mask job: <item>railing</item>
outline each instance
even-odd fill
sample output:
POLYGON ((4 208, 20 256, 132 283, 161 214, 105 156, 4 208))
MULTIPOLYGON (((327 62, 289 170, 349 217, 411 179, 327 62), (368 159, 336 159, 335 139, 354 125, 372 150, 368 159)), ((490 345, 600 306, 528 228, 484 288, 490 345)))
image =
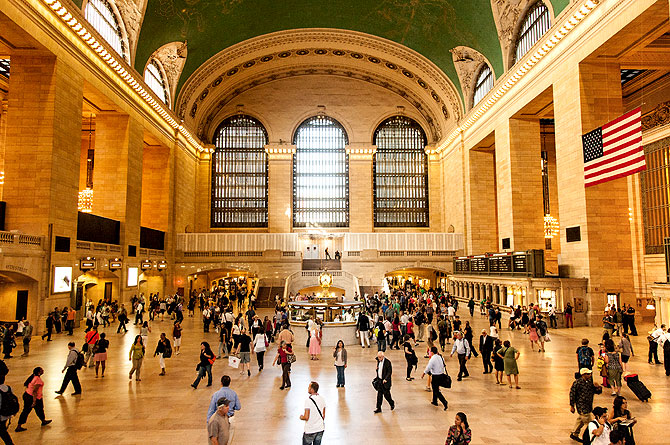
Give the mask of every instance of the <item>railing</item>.
POLYGON ((221 252, 230 251, 241 252, 248 251, 253 252, 271 250, 279 250, 284 252, 299 251, 298 237, 298 233, 186 233, 182 234, 177 234, 176 247, 178 251, 187 252, 221 252))
POLYGON ((8 244, 20 246, 25 247, 32 247, 30 246, 41 248, 43 245, 43 237, 41 236, 29 235, 2 231, 4 232, 0 232, 0 244, 6 245, 8 244))
POLYGON ((360 251, 350 251, 346 252, 348 257, 360 257, 361 253, 360 251))
MULTIPOLYGON (((104 252, 119 254, 123 251, 121 245, 98 243, 78 240, 76 243, 76 249, 79 251, 90 251, 103 253, 104 252)), ((139 256, 144 257, 150 256, 153 257, 164 257, 165 253, 159 250, 139 249, 139 256)))
MULTIPOLYGON (((329 272, 333 278, 333 286, 339 287, 343 283, 336 283, 335 278, 350 280, 352 284, 352 289, 344 289, 350 299, 353 298, 354 292, 359 292, 360 290, 359 281, 357 277, 349 272, 340 270, 341 271, 329 271, 329 272)), ((291 287, 292 281, 298 278, 317 278, 321 275, 322 271, 298 271, 291 274, 286 278, 284 288, 284 299, 288 299, 289 288, 291 287)), ((318 283, 314 283, 314 285, 318 285, 318 283)))
POLYGON ((360 251, 370 249, 382 251, 456 251, 464 249, 464 241, 463 234, 459 233, 404 233, 382 232, 377 232, 373 233, 348 233, 344 234, 344 251, 360 251))

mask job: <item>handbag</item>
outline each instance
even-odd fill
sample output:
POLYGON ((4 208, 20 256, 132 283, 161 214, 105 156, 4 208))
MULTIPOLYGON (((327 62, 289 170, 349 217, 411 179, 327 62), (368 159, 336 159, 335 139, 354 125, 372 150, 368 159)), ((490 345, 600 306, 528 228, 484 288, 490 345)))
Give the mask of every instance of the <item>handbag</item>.
POLYGON ((287 356, 287 361, 290 365, 291 364, 295 362, 296 362, 296 358, 295 354, 291 353, 288 353, 287 356))
POLYGON ((544 340, 546 342, 551 342, 551 338, 548 333, 546 335, 545 333, 544 340))
POLYGON ((208 362, 211 364, 209 365, 213 365, 216 360, 216 356, 213 355, 211 359, 208 359, 208 362))
POLYGON ((379 377, 375 377, 372 381, 372 385, 373 387, 376 391, 380 391, 382 387, 382 382, 380 378, 379 377))
POLYGON ((240 363, 240 359, 237 357, 233 356, 229 356, 229 366, 233 368, 238 368, 240 363))

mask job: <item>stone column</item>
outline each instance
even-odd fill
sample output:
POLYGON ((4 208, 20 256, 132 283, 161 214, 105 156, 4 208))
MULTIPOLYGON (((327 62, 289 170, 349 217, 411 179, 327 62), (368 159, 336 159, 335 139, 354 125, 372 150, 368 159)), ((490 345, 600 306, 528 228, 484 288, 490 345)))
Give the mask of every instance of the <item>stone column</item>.
POLYGON ((268 226, 269 232, 280 233, 288 233, 292 231, 293 178, 293 156, 295 152, 295 145, 268 145, 265 147, 269 157, 268 180, 268 226))
POLYGON ((351 144, 346 147, 346 151, 349 156, 349 224, 350 232, 355 233, 368 233, 373 232, 374 225, 373 166, 374 154, 376 150, 376 146, 357 144, 351 144))
POLYGON ((466 156, 466 188, 465 206, 467 231, 466 232, 465 248, 467 254, 479 254, 498 250, 498 227, 496 201, 496 178, 494 153, 490 151, 469 150, 466 156))
POLYGON ((438 155, 434 153, 434 146, 426 147, 426 151, 428 158, 428 192, 429 214, 429 227, 431 232, 444 232, 443 221, 445 199, 443 189, 442 174, 441 176, 442 164, 438 155))
POLYGON ((502 239, 510 238, 510 250, 544 249, 541 161, 541 144, 539 120, 525 120, 512 118, 495 128, 496 175, 498 196, 497 205, 498 214, 499 246, 502 251, 502 239))
MULTIPOLYGON (((170 181, 169 169, 170 149, 161 145, 155 146, 145 146, 143 151, 142 174, 141 219, 141 225, 147 227, 158 230, 164 231, 168 230, 169 201, 170 195, 168 192, 170 181)), ((209 216, 209 212, 202 211, 205 215, 209 216)), ((205 199, 208 203, 211 200, 205 199)), ((210 194, 206 194, 208 199, 210 194)))
MULTIPOLYGON (((6 132, 7 126, 6 124, 7 120, 7 110, 8 106, 4 101, 0 101, 0 170, 4 177, 5 157, 6 132)), ((0 182, 0 201, 2 198, 3 188, 3 184, 0 182)))
POLYGON ((620 66, 610 61, 599 63, 584 63, 574 67, 567 67, 553 87, 556 130, 557 176, 559 197, 561 256, 560 265, 566 267, 570 277, 588 277, 587 296, 587 314, 594 322, 598 322, 606 301, 606 292, 621 292, 621 304, 635 304, 633 278, 630 225, 628 219, 628 200, 627 179, 623 178, 586 188, 584 186, 582 135, 614 119, 623 113, 620 82, 620 66), (581 235, 581 241, 567 243, 565 232, 566 227, 578 227, 581 235))

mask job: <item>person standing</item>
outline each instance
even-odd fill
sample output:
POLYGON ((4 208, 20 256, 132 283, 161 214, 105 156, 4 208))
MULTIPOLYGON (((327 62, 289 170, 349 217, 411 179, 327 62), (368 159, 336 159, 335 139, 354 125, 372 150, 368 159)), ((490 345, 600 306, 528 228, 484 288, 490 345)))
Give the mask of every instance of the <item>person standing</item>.
POLYGON ((503 344, 503 348, 499 349, 496 353, 504 359, 504 371, 507 377, 509 388, 512 388, 511 377, 513 374, 516 389, 520 389, 520 386, 518 384, 518 377, 519 373, 518 368, 517 361, 520 355, 520 352, 511 346, 510 340, 505 340, 503 344))
POLYGON ((366 344, 369 349, 370 347, 369 333, 370 325, 370 321, 368 317, 365 312, 361 312, 358 318, 356 327, 358 332, 362 348, 365 348, 366 344))
POLYGON ((10 325, 7 329, 4 336, 3 342, 4 356, 3 358, 6 359, 12 358, 11 352, 16 345, 15 340, 14 327, 10 325))
POLYGON ((175 321, 173 329, 173 342, 175 355, 179 355, 180 351, 182 333, 182 329, 179 321, 175 321))
POLYGON ((469 445, 471 441, 471 431, 468 422, 467 417, 462 411, 456 414, 454 425, 449 428, 445 445, 469 445))
POLYGON ((552 304, 549 304, 548 317, 549 315, 550 327, 556 330, 557 326, 557 322, 556 311, 555 306, 554 308, 552 304))
POLYGON ((450 356, 453 356, 456 352, 458 357, 459 363, 459 371, 457 379, 459 381, 461 381, 463 377, 469 377, 469 373, 466 367, 466 363, 470 356, 470 346, 467 340, 464 339, 460 331, 456 331, 454 336, 455 336, 454 342, 450 356))
POLYGON ((601 407, 595 407, 592 412, 595 420, 588 423, 588 437, 590 445, 610 445, 610 434, 612 430, 611 426, 608 421, 607 408, 601 407))
POLYGON ((73 307, 69 307, 67 311, 66 322, 66 326, 68 331, 67 335, 72 336, 75 325, 76 313, 75 309, 73 307))
POLYGON ((235 412, 241 410, 241 403, 237 394, 234 390, 230 389, 231 379, 229 375, 223 375, 221 378, 221 389, 214 393, 211 398, 207 414, 207 420, 208 422, 217 410, 218 400, 225 399, 229 400, 228 418, 229 422, 229 433, 228 444, 232 443, 235 430, 235 412))
POLYGON ((55 393, 62 395, 71 381, 74 388, 74 393, 71 395, 76 395, 81 394, 82 391, 77 372, 79 365, 79 351, 75 350, 75 342, 68 342, 68 350, 69 350, 65 365, 62 371, 65 375, 60 390, 55 393))
POLYGON ((445 411, 448 407, 448 402, 442 394, 440 390, 440 385, 443 381, 448 376, 445 363, 443 357, 438 352, 437 347, 433 346, 431 349, 432 355, 421 377, 423 379, 427 375, 432 376, 431 384, 432 392, 432 400, 431 405, 438 406, 437 400, 441 401, 445 411))
POLYGON ((316 321, 310 330, 309 351, 311 361, 312 360, 319 360, 319 356, 321 352, 321 333, 322 335, 321 327, 318 321, 316 321))
POLYGON ((239 355, 241 368, 240 374, 243 374, 246 367, 247 375, 249 376, 251 375, 250 370, 250 353, 251 351, 250 346, 252 341, 251 337, 247 333, 246 328, 242 327, 238 343, 237 348, 234 355, 239 355))
POLYGON ((45 371, 40 367, 36 367, 25 382, 26 389, 23 395, 24 405, 23 409, 19 417, 15 431, 18 432, 27 431, 23 426, 27 420, 29 413, 34 409, 37 416, 41 421, 41 425, 44 426, 50 424, 53 420, 47 420, 45 417, 43 401, 43 391, 44 383, 41 377, 45 371))
POLYGON ((392 365, 389 359, 385 359, 384 352, 379 351, 377 355, 376 377, 375 380, 376 383, 375 388, 377 391, 377 399, 375 413, 381 413, 382 400, 384 397, 393 411, 395 407, 395 403, 392 398, 390 390, 392 385, 392 365))
POLYGON ((626 313, 628 316, 628 322, 630 331, 630 335, 637 336, 637 330, 635 324, 635 309, 632 304, 627 307, 626 313))
MULTIPOLYGON (((621 354, 621 360, 623 367, 623 371, 626 371, 627 364, 631 356, 635 355, 634 354, 633 348, 629 338, 628 334, 622 331, 619 345, 619 349, 621 354)), ((666 362, 666 371, 670 364, 666 362)))
POLYGON ((580 433, 583 426, 588 425, 592 418, 591 411, 592 413, 594 395, 602 393, 602 387, 597 383, 592 380, 592 371, 588 368, 581 368, 579 372, 581 376, 572 383, 569 395, 570 403, 570 412, 574 414, 576 410, 578 416, 575 424, 575 428, 569 437, 576 441, 581 442, 581 437, 580 433))
POLYGON ((381 315, 375 326, 376 334, 377 338, 378 352, 380 351, 382 352, 386 351, 386 331, 381 315))
POLYGON ((572 305, 568 302, 566 305, 564 312, 566 323, 566 328, 568 327, 573 328, 573 310, 572 305))
POLYGON ((257 333, 254 338, 253 345, 254 343, 254 351, 256 355, 259 372, 263 371, 264 365, 264 355, 269 345, 268 339, 265 333, 265 329, 262 324, 258 329, 257 333))
POLYGON ((145 347, 143 343, 142 336, 137 335, 133 344, 129 352, 129 359, 132 363, 132 367, 129 373, 129 380, 132 379, 133 373, 135 373, 135 381, 141 381, 140 374, 142 364, 145 353, 145 347))
POLYGON ((664 334, 665 329, 665 325, 663 323, 660 328, 654 328, 654 329, 647 338, 649 344, 648 359, 648 364, 661 364, 658 358, 658 345, 660 340, 664 334))
POLYGON ((28 356, 30 349, 30 343, 33 333, 34 328, 27 320, 24 322, 23 337, 23 348, 24 352, 23 352, 22 356, 28 356))
POLYGON ((492 351, 493 355, 494 367, 496 379, 496 384, 504 385, 503 379, 504 367, 504 359, 496 352, 502 348, 502 343, 499 338, 495 338, 492 351))
POLYGON ((493 372, 493 366, 491 362, 491 354, 493 347, 493 338, 487 334, 487 330, 483 329, 480 336, 479 347, 480 352, 482 356, 483 365, 484 369, 483 374, 487 374, 493 372))
POLYGON ((41 336, 42 340, 47 339, 47 341, 52 341, 51 338, 54 327, 54 321, 53 314, 49 313, 45 322, 46 328, 46 332, 41 336))
POLYGON ((105 338, 107 334, 102 333, 97 343, 97 346, 94 358, 95 362, 95 368, 96 378, 98 378, 99 367, 101 367, 101 377, 104 378, 104 374, 106 365, 107 355, 107 351, 109 347, 109 341, 105 338))
POLYGON ((586 368, 588 369, 592 369, 595 361, 595 354, 592 348, 588 346, 589 344, 589 339, 583 338, 581 343, 582 345, 576 349, 576 353, 578 362, 578 369, 586 368))
POLYGON ((282 383, 279 389, 281 390, 291 387, 290 375, 289 376, 291 364, 288 360, 289 354, 292 354, 292 350, 291 345, 286 343, 285 341, 281 340, 279 346, 277 350, 277 354, 274 359, 272 365, 279 364, 282 369, 282 383))
POLYGON ((221 398, 216 402, 217 408, 215 412, 209 419, 207 426, 209 444, 214 445, 225 445, 228 443, 230 436, 230 423, 228 415, 230 401, 225 398, 221 398))
POLYGON ((215 359, 215 355, 211 350, 209 343, 202 341, 201 344, 199 362, 197 366, 198 374, 191 386, 196 389, 201 379, 207 374, 208 380, 208 387, 212 385, 212 366, 215 359))
POLYGON ((305 426, 302 441, 302 445, 320 445, 321 443, 325 428, 325 422, 326 404, 324 398, 318 394, 319 384, 313 380, 308 386, 308 390, 309 396, 305 403, 304 412, 299 419, 305 421, 305 426))
POLYGON ((161 333, 160 338, 158 342, 154 353, 154 357, 159 356, 159 364, 161 368, 161 373, 159 373, 159 376, 166 376, 166 366, 165 359, 171 357, 171 348, 169 340, 167 338, 165 333, 161 333))
POLYGON ((337 382, 336 387, 345 387, 345 369, 347 366, 347 352, 343 341, 339 339, 333 353, 334 360, 334 364, 336 368, 337 376, 337 382))
POLYGON ((411 375, 412 369, 416 368, 418 364, 418 359, 410 341, 409 335, 405 335, 403 347, 407 366, 406 380, 411 381, 415 379, 411 375))

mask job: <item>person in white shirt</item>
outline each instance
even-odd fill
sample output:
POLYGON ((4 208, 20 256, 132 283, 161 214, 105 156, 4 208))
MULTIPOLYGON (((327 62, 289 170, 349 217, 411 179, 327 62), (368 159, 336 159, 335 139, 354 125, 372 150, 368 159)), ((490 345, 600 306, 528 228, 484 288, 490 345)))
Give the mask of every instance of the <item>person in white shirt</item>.
POLYGON ((447 314, 450 320, 453 322, 455 315, 456 312, 454 307, 450 304, 447 309, 447 314))
POLYGON ((461 332, 457 331, 454 335, 455 339, 450 357, 457 353, 460 367, 459 368, 459 373, 457 379, 459 381, 461 381, 463 377, 469 377, 469 373, 466 367, 466 363, 469 358, 471 353, 470 348, 469 342, 462 336, 461 332))
POLYGON ((499 337, 498 330, 497 326, 493 325, 491 325, 490 328, 490 336, 494 338, 494 340, 499 337))
POLYGON ((320 445, 321 443, 325 428, 325 422, 326 404, 324 398, 318 394, 319 385, 317 382, 311 381, 308 387, 309 398, 305 401, 304 412, 299 419, 305 421, 305 425, 302 443, 304 445, 320 445))
POLYGON ((438 398, 442 403, 446 411, 449 403, 442 394, 440 390, 440 384, 447 375, 446 365, 442 356, 438 354, 438 350, 436 346, 431 347, 432 355, 422 375, 422 379, 427 374, 432 376, 431 385, 433 396, 431 404, 438 406, 438 398))
POLYGON ((664 341, 664 334, 665 326, 663 323, 660 328, 655 328, 650 334, 648 338, 649 345, 648 358, 648 364, 662 364, 658 358, 657 349, 658 351, 658 345, 664 341))
POLYGON ((610 445, 610 439, 611 425, 608 423, 607 408, 601 407, 595 407, 593 410, 595 420, 588 423, 588 435, 592 445, 610 445))

